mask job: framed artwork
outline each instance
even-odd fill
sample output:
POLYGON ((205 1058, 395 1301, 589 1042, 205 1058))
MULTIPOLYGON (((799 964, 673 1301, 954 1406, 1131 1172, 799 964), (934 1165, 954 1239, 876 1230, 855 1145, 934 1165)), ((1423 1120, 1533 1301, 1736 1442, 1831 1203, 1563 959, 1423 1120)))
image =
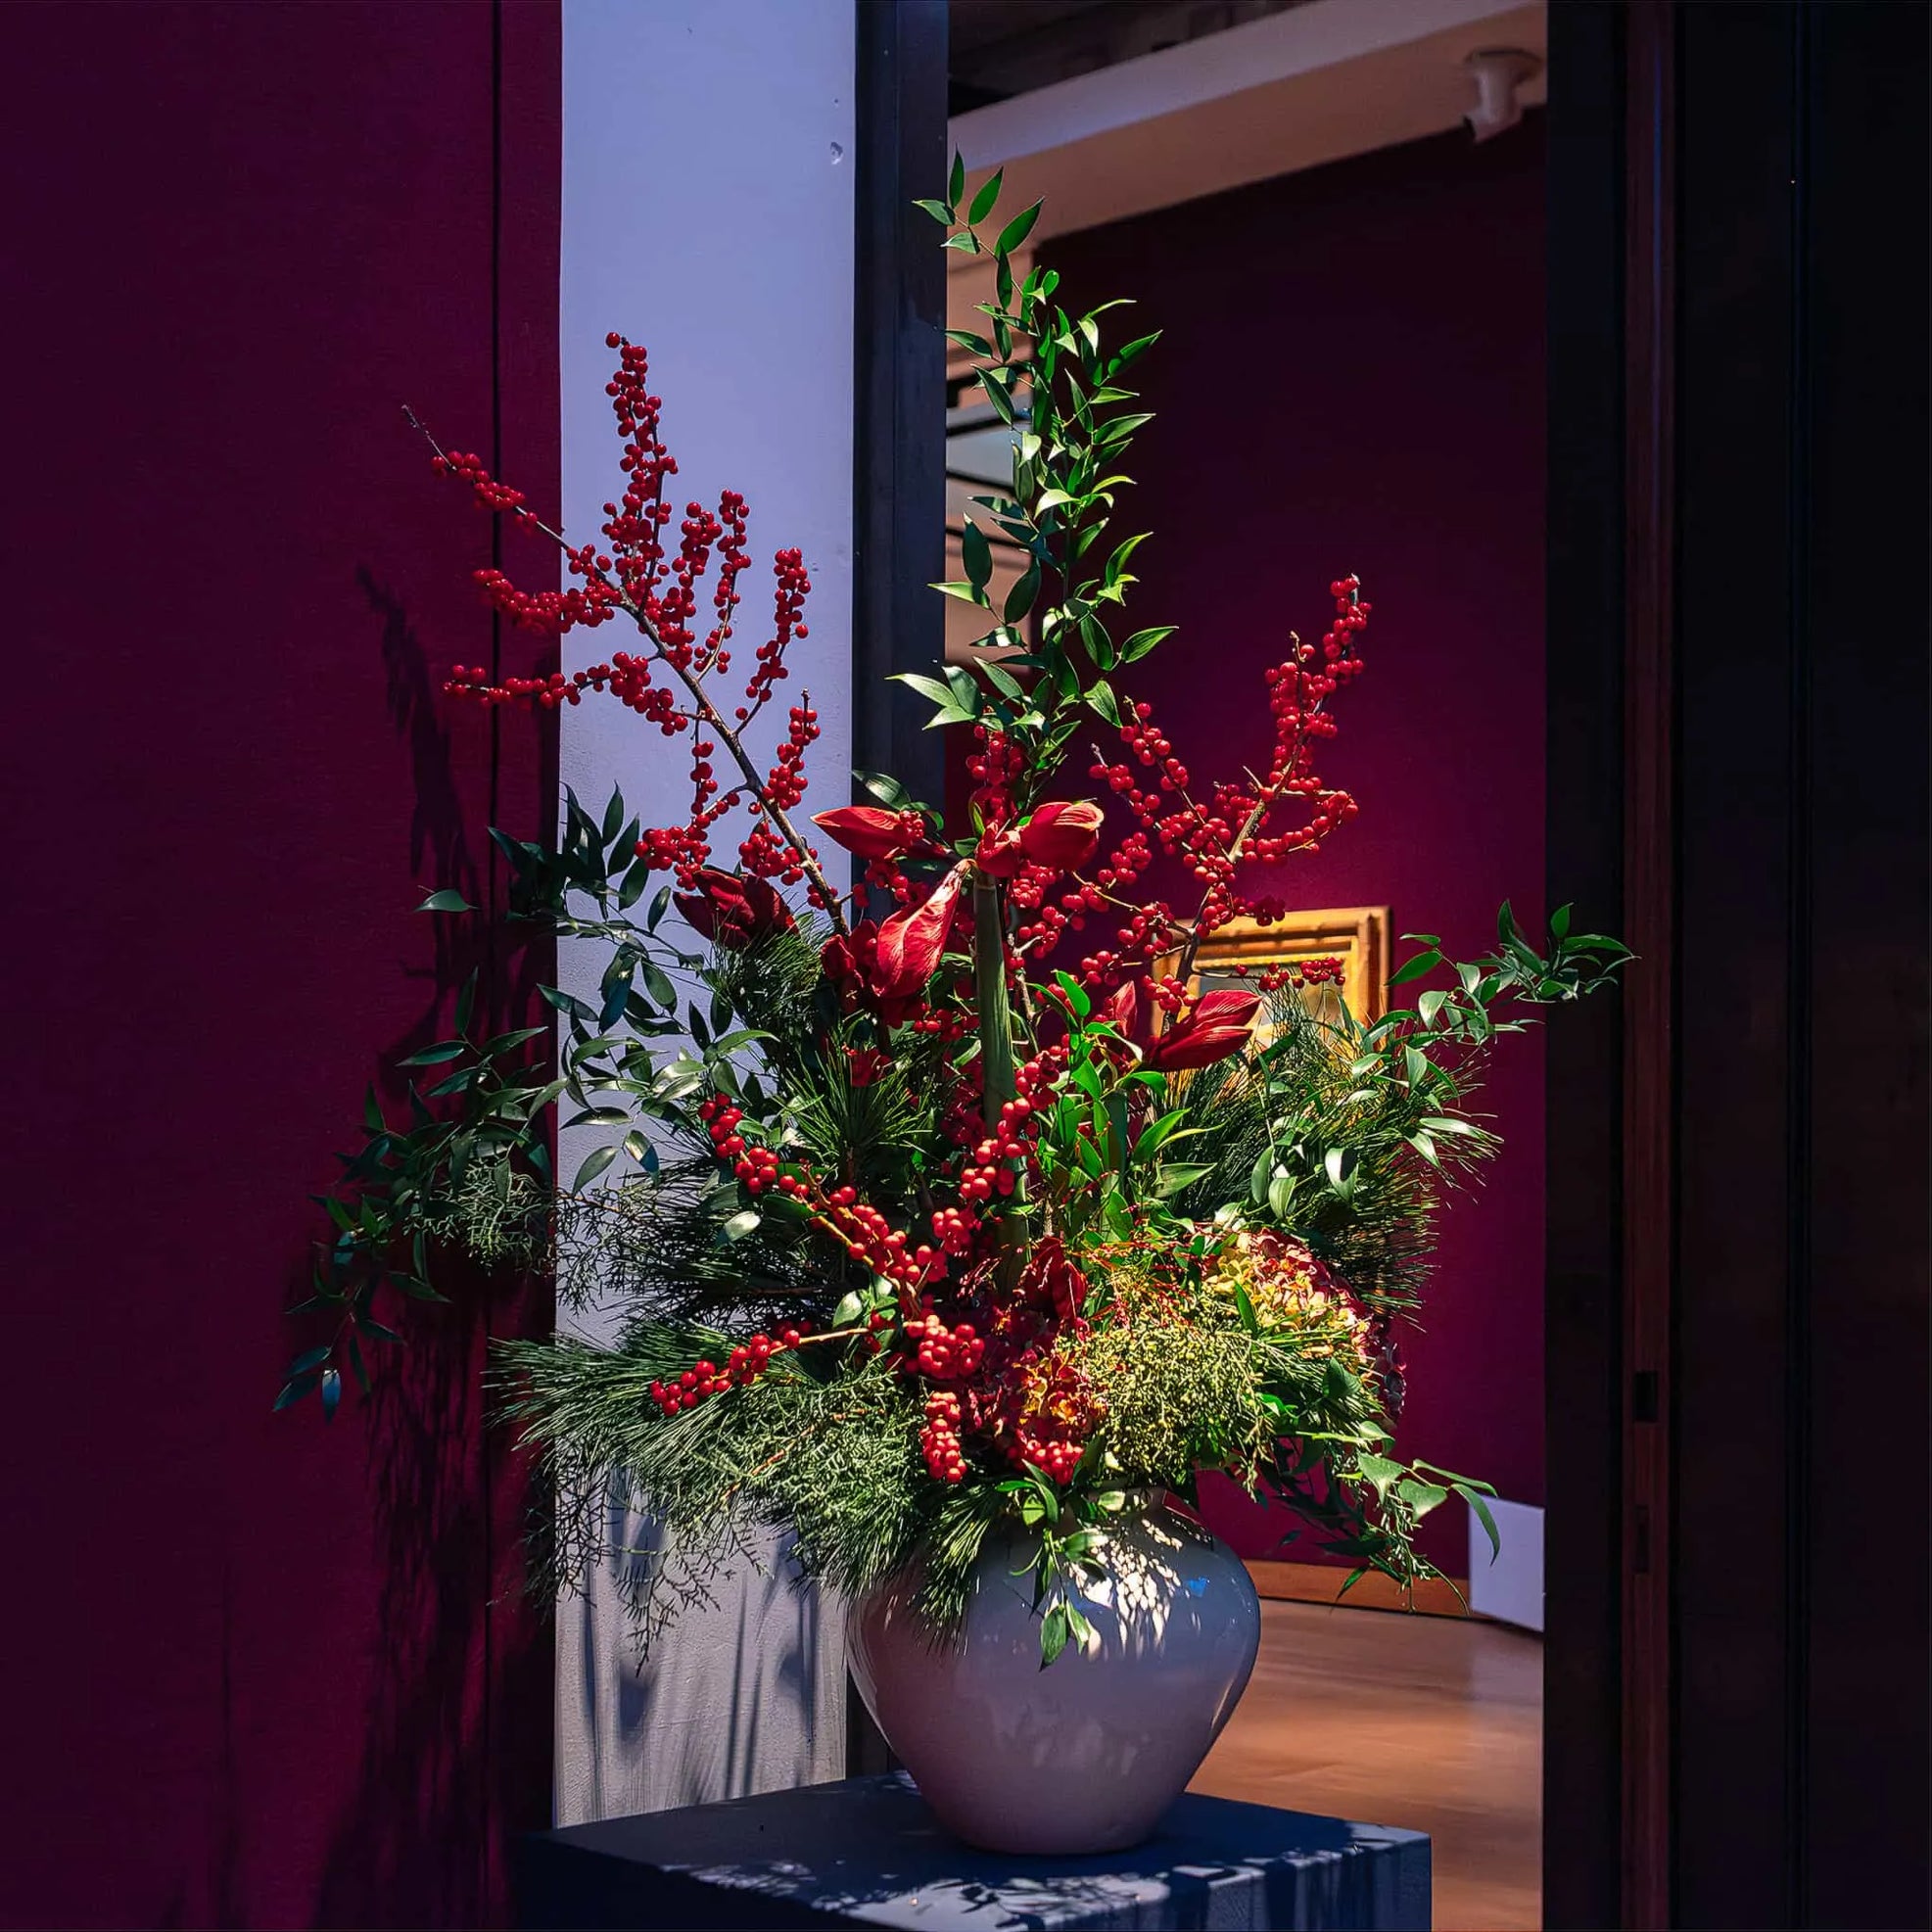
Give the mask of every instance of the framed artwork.
MULTIPOLYGON (((1261 967, 1331 957, 1342 962, 1341 988, 1351 1012, 1362 1021, 1380 1017, 1386 1009, 1391 928, 1390 908, 1380 906, 1292 912, 1265 926, 1250 919, 1232 920, 1201 944, 1190 988, 1195 992, 1253 983, 1228 972, 1230 966, 1261 967)), ((1327 989, 1318 986, 1307 989, 1304 996, 1317 1011, 1327 989)), ((1161 962, 1163 969, 1171 972, 1178 964, 1178 953, 1161 962)))

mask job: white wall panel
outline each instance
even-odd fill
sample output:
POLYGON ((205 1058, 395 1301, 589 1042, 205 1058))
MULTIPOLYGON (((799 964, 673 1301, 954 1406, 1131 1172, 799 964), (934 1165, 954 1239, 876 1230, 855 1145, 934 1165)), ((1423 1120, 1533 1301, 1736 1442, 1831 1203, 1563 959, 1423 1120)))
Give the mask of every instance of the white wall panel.
MULTIPOLYGON (((565 0, 561 323, 563 507, 573 533, 590 534, 618 487, 604 334, 615 328, 650 350, 652 390, 665 399, 663 437, 680 461, 679 503, 736 488, 750 500, 753 571, 746 573, 739 666, 768 634, 771 553, 797 544, 813 581, 809 637, 791 647, 789 696, 809 687, 824 732, 811 766, 823 800, 843 802, 849 770, 852 452, 854 13, 848 0, 565 0)), ((639 1671, 609 1578, 561 1610, 558 1648, 556 1813, 563 1823, 835 1777, 843 1771, 844 1663, 836 1618, 773 1576, 745 1575, 711 1612, 685 1617, 639 1671)), ((562 780, 594 808, 617 782, 647 823, 677 823, 687 811, 688 738, 666 739, 616 705, 591 698, 562 714, 562 780)), ((616 624, 565 638, 566 670, 606 657, 625 642, 616 624)), ((559 973, 582 992, 596 965, 567 951, 559 973)), ((567 1176, 593 1142, 567 1135, 561 1166, 567 1176)), ((733 863, 737 834, 727 823, 716 840, 722 863, 733 863)))

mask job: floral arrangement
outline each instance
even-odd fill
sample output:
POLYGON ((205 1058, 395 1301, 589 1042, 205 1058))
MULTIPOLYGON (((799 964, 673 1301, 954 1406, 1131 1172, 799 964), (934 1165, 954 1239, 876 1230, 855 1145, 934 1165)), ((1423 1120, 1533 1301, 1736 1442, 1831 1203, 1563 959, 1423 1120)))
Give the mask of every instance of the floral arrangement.
MULTIPOLYGON (((922 1611, 939 1633, 954 1626, 988 1533, 1016 1523, 1032 1535, 1044 1662, 1085 1631, 1075 1584, 1105 1521, 1149 1487, 1191 1498, 1204 1470, 1271 1495, 1325 1547, 1406 1582, 1437 1574, 1413 1547, 1416 1522, 1455 1491, 1488 1524, 1482 1484, 1390 1453, 1401 1390, 1397 1325, 1419 1302, 1439 1198, 1497 1145, 1468 1107, 1485 1051, 1536 1009, 1604 984, 1626 951, 1555 916, 1542 952, 1502 912, 1493 955, 1451 965, 1431 938, 1391 977, 1414 1003, 1373 1018, 1347 1010, 1333 962, 1268 968, 1200 991, 1196 951, 1230 920, 1279 919, 1283 903, 1249 880, 1315 852, 1357 809, 1317 768, 1362 656, 1371 608, 1353 575, 1336 579, 1320 641, 1289 639, 1265 685, 1272 730, 1245 771, 1201 777, 1126 684, 1170 628, 1123 630, 1136 544, 1108 537, 1140 413, 1128 382, 1154 334, 1109 346, 1101 317, 1057 306, 1053 269, 1014 270, 1038 205, 996 226, 997 175, 966 206, 957 163, 947 199, 922 205, 995 274, 982 330, 951 333, 1014 440, 1012 489, 976 498, 960 581, 935 588, 986 613, 973 661, 902 679, 971 743, 968 822, 952 823, 886 774, 857 774, 866 800, 801 816, 818 713, 782 692, 811 586, 798 550, 776 554, 769 635, 742 657, 748 505, 734 494, 678 508, 644 351, 612 334, 622 490, 595 540, 572 543, 471 455, 432 445, 435 466, 511 527, 562 548, 569 588, 524 591, 500 571, 478 572, 481 590, 511 623, 546 636, 617 623, 629 645, 581 670, 501 681, 459 665, 445 689, 460 705, 543 711, 591 699, 624 704, 689 762, 690 809, 682 824, 642 826, 616 795, 595 815, 571 795, 556 849, 494 834, 513 873, 511 917, 602 952, 599 999, 543 986, 560 1025, 479 1038, 466 989, 453 1037, 423 1052, 406 1124, 371 1105, 306 1308, 337 1326, 292 1364, 281 1404, 317 1390, 331 1412, 395 1295, 430 1299, 450 1257, 555 1273, 561 1298, 623 1311, 613 1346, 559 1337, 501 1349, 500 1398, 554 1484, 556 1535, 543 1580, 568 1584, 613 1533, 612 1490, 671 1531, 633 1575, 646 1633, 748 1547, 748 1530, 780 1527, 799 1573, 854 1594, 917 1565, 922 1611), (557 1121, 604 1136, 566 1185, 551 1169, 557 1121), (989 530, 1021 548, 1024 573, 994 605, 989 530), (1192 880, 1182 907, 1144 888, 1157 858, 1192 880)), ((471 911, 445 890, 425 910, 471 911)))

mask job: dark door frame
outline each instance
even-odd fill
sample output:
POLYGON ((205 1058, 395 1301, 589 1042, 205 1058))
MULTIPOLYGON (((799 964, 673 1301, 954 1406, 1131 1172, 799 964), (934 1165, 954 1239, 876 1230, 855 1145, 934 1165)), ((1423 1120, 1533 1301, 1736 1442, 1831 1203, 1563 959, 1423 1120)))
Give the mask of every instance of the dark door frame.
POLYGON ((1549 1035, 1548 1486, 1544 1922, 1558 1926, 1925 1924, 1927 1920, 1927 15, 1894 0, 1763 0, 1733 5, 1569 0, 1550 11, 1549 883, 1590 919, 1618 920, 1640 955, 1619 1010, 1576 1015, 1549 1035))

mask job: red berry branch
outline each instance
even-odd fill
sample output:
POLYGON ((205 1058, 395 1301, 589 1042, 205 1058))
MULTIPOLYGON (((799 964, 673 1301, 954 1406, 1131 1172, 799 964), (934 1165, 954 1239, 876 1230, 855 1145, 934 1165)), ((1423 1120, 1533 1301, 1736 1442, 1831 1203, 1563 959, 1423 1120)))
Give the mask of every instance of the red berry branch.
POLYGON ((609 694, 670 735, 692 731, 692 810, 684 825, 647 830, 637 842, 636 855, 654 868, 670 868, 688 891, 710 857, 710 830, 735 804, 748 799, 758 816, 738 854, 748 873, 808 884, 808 895, 841 932, 847 928, 838 894, 790 818, 805 793, 804 754, 820 733, 809 696, 789 710, 787 734, 771 769, 761 775, 741 738, 790 673, 783 660, 790 640, 810 635, 802 614, 811 584, 798 549, 777 552, 772 636, 759 646, 734 718, 728 723, 706 689, 706 678, 729 672, 740 578, 747 565, 745 498, 728 490, 715 512, 688 502, 675 550, 667 550, 663 535, 674 514, 664 487, 678 467, 659 436, 661 400, 648 392, 646 353, 614 332, 605 339, 621 357, 607 389, 623 445, 621 500, 604 504, 603 547, 574 544, 530 509, 523 494, 495 480, 473 453, 445 451, 412 411, 404 414, 430 447, 434 468, 468 485, 480 506, 552 542, 580 583, 562 590, 523 591, 500 570, 478 570, 474 578, 487 599, 515 625, 550 636, 627 616, 651 647, 645 656, 621 652, 583 671, 491 683, 482 668, 456 666, 444 689, 470 702, 546 710, 580 702, 586 688, 609 694), (716 553, 718 568, 710 598, 712 624, 698 633, 700 588, 716 553), (721 745, 742 777, 726 788, 710 761, 721 745), (660 666, 683 694, 654 680, 660 666))

